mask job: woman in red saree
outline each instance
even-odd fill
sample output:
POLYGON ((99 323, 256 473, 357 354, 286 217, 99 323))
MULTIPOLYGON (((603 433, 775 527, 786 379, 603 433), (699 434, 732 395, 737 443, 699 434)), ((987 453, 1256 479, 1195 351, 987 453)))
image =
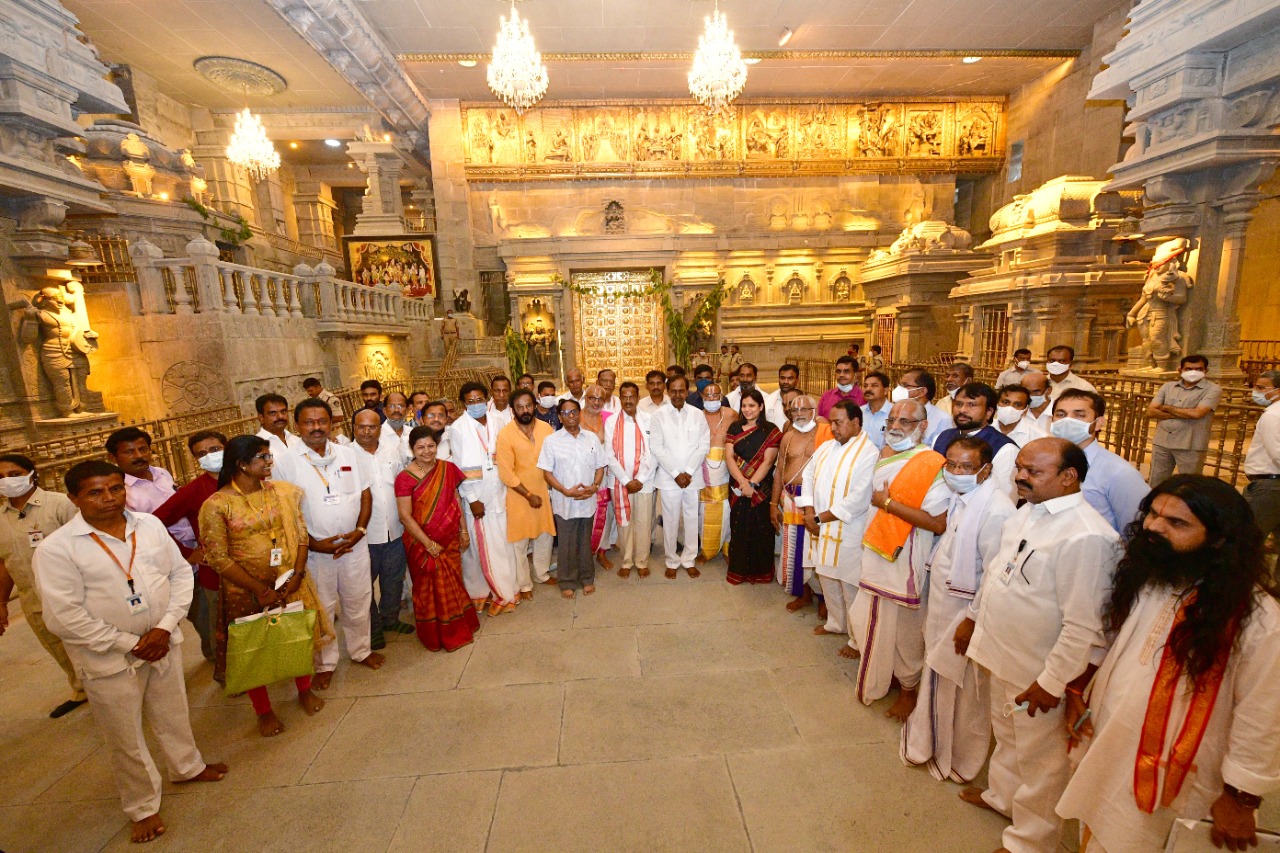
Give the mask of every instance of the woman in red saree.
POLYGON ((410 432, 409 439, 413 460, 395 479, 398 512, 405 529, 403 537, 412 584, 412 598, 418 639, 427 649, 453 651, 472 642, 480 623, 475 608, 463 585, 461 554, 470 545, 464 522, 458 486, 464 479, 462 472, 452 463, 435 459, 441 433, 421 425, 410 432))
POLYGON ((775 533, 769 514, 775 463, 781 439, 780 431, 764 418, 764 399, 756 388, 741 395, 740 408, 742 418, 730 426, 726 440, 726 458, 733 484, 731 491, 730 533, 727 581, 732 584, 751 583, 769 583, 773 576, 773 550, 775 533))
MULTIPOLYGON (((592 529, 591 544, 592 553, 606 571, 613 570, 613 565, 606 555, 616 537, 616 525, 614 521, 611 494, 607 485, 610 479, 607 473, 605 479, 596 495, 597 507, 592 529)), ((586 387, 584 395, 585 404, 581 413, 581 428, 595 434, 603 446, 605 439, 605 421, 614 414, 603 408, 608 399, 605 389, 597 383, 586 387)))

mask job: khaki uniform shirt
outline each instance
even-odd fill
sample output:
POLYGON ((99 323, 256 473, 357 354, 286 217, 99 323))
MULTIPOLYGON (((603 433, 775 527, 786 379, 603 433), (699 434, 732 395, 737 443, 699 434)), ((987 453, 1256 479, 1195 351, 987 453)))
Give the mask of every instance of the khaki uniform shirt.
POLYGON ((46 491, 37 487, 20 512, 11 506, 8 499, 0 499, 0 556, 17 589, 24 613, 43 612, 31 567, 35 548, 45 538, 75 516, 78 512, 71 500, 64 494, 46 491))
MULTIPOLYGON (((1158 421, 1154 437, 1154 444, 1168 449, 1191 450, 1204 450, 1208 447, 1213 416, 1211 412, 1198 419, 1170 418, 1158 421)), ((1205 405, 1215 409, 1223 392, 1220 386, 1206 379, 1203 379, 1188 389, 1181 381, 1169 381, 1157 391, 1152 403, 1192 409, 1205 405)))

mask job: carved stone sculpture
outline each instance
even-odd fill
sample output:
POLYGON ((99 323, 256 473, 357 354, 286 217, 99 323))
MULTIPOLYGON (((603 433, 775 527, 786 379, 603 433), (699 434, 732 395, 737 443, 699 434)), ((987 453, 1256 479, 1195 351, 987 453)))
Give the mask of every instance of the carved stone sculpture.
POLYGON ((85 385, 91 368, 87 356, 96 351, 98 335, 89 327, 83 311, 77 311, 84 290, 78 282, 70 282, 63 287, 50 286, 44 288, 30 301, 24 299, 14 305, 23 311, 23 320, 19 335, 20 340, 33 343, 38 338, 41 369, 52 389, 55 408, 61 418, 86 414, 86 398, 92 396, 85 385))
POLYGON ((470 312, 471 302, 468 289, 463 289, 456 293, 453 300, 455 310, 459 313, 466 314, 470 312))
POLYGON ((1194 283, 1190 276, 1181 269, 1181 258, 1190 246, 1183 237, 1165 242, 1158 247, 1148 269, 1139 298, 1126 316, 1127 326, 1138 326, 1142 336, 1141 358, 1146 366, 1162 371, 1173 370, 1184 350, 1185 340, 1181 323, 1181 312, 1189 297, 1189 292, 1194 283))

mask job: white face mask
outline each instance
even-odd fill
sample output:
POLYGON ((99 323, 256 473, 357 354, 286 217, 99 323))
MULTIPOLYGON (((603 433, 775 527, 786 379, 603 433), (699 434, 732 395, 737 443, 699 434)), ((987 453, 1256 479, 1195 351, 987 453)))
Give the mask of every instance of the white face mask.
POLYGON ((1052 436, 1067 440, 1074 444, 1079 444, 1090 438, 1093 421, 1083 421, 1069 417, 1065 417, 1052 422, 1050 429, 1052 436))
POLYGON ((965 494, 970 492, 977 488, 979 484, 978 479, 978 474, 954 474, 948 471, 944 468, 942 473, 945 482, 952 490, 960 494, 965 494))
POLYGON ((1205 372, 1201 370, 1186 370, 1181 373, 1182 379, 1189 384, 1194 384, 1205 378, 1205 372))
POLYGON ((904 401, 910 398, 911 391, 912 390, 900 385, 896 385, 891 393, 891 401, 895 403, 904 401))
POLYGON ((223 466, 224 454, 224 450, 217 450, 208 452, 197 460, 200 468, 205 471, 212 474, 216 474, 220 473, 223 466))
POLYGON ((538 403, 545 409, 553 409, 558 401, 557 397, 553 395, 539 397, 538 403))
POLYGON ((1031 408, 1039 408, 1045 405, 1046 399, 1046 395, 1034 395, 1030 395, 1030 404, 1031 408))
POLYGON ((1016 367, 1021 370, 1027 370, 1030 366, 1030 361, 1023 360, 1016 362, 1016 367))
POLYGON ((920 430, 918 426, 911 434, 896 440, 890 439, 890 433, 886 432, 886 443, 896 452, 903 452, 914 447, 919 443, 920 437, 920 430))
POLYGON ((813 430, 816 426, 816 421, 811 419, 803 423, 797 422, 793 422, 793 428, 800 433, 807 433, 813 430))
POLYGON ((714 413, 719 411, 722 405, 722 400, 703 400, 703 406, 705 412, 714 413))
POLYGON ((30 490, 34 481, 34 472, 27 474, 0 478, 0 495, 9 498, 15 498, 20 497, 30 490))
POLYGON ((1048 372, 1056 377, 1066 373, 1070 370, 1070 366, 1071 365, 1055 361, 1050 361, 1046 366, 1048 372))
POLYGON ((852 391, 854 386, 852 383, 846 384, 842 384, 837 382, 836 387, 842 394, 846 394, 852 391))
POLYGON ((1010 425, 1015 424, 1023 418, 1024 411, 1011 406, 997 406, 995 420, 1002 425, 1010 425))

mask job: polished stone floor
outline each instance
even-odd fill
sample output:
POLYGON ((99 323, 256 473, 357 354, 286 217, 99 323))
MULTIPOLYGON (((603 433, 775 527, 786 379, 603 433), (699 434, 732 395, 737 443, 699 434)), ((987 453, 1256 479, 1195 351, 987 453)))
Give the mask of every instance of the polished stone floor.
MULTIPOLYGON (((193 729, 207 760, 228 761, 232 771, 222 783, 166 791, 162 814, 170 831, 145 849, 197 851, 756 851, 989 851, 997 847, 1003 819, 959 802, 955 785, 936 782, 922 769, 904 767, 898 757, 898 726, 853 699, 854 665, 835 656, 841 639, 813 636, 814 610, 789 615, 779 587, 732 588, 724 582, 724 562, 715 560, 698 580, 601 576, 597 594, 569 602, 546 586, 514 614, 483 619, 478 642, 453 654, 428 654, 413 638, 396 637, 381 672, 341 665, 320 715, 305 718, 282 685, 272 693, 288 731, 273 740, 258 737, 248 699, 226 700, 215 687, 195 641, 184 644, 193 729)), ((132 850, 101 743, 87 706, 58 721, 45 716, 65 695, 65 681, 26 627, 14 602, 14 626, 0 641, 0 848, 10 853, 132 850)))

